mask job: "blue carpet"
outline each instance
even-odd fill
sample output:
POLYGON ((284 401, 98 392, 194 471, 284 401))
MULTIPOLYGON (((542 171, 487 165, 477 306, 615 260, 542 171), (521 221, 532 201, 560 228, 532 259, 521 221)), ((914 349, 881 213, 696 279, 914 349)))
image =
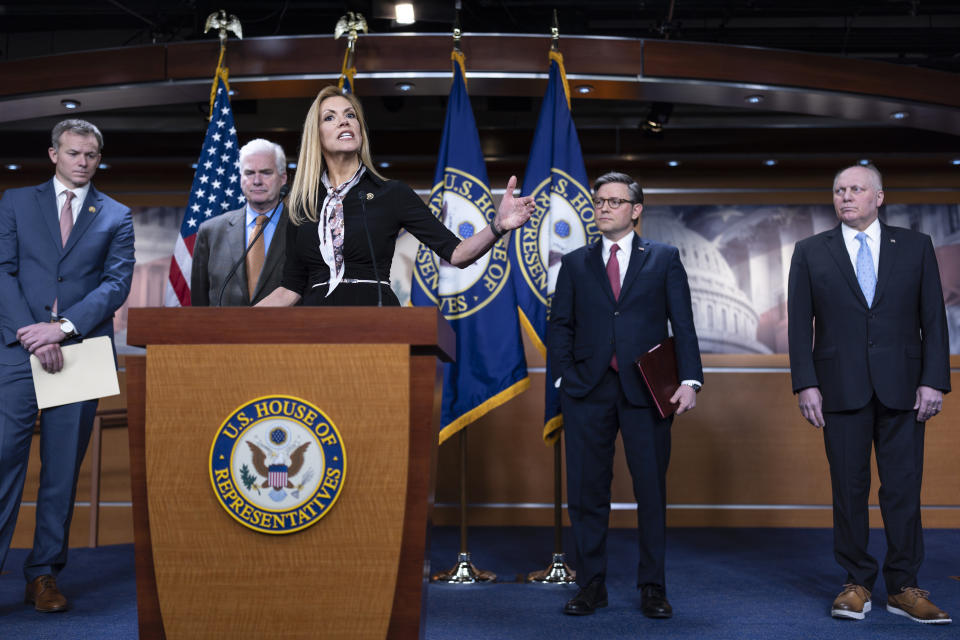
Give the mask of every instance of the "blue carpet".
MULTIPOLYGON (((635 531, 612 530, 608 544, 611 561, 608 573, 609 607, 590 617, 572 617, 561 614, 563 603, 575 593, 575 587, 523 584, 525 572, 545 568, 550 556, 553 532, 545 528, 475 528, 470 530, 470 545, 475 566, 498 574, 498 583, 467 586, 430 584, 424 630, 428 640, 535 639, 557 636, 565 640, 633 638, 689 638, 717 640, 796 639, 850 640, 884 638, 955 638, 960 627, 960 620, 952 625, 924 626, 886 612, 884 587, 878 583, 873 596, 874 610, 862 621, 840 621, 829 618, 829 606, 845 578, 832 559, 832 532, 821 529, 668 529, 667 577, 669 597, 676 613, 672 620, 648 620, 638 612, 639 596, 635 589, 635 531)), ((66 613, 41 615, 22 603, 24 586, 20 569, 28 550, 11 549, 5 573, 0 578, 0 637, 28 640, 90 640, 137 638, 137 626, 132 544, 70 551, 70 563, 57 582, 72 601, 66 613)), ((960 576, 960 530, 929 530, 924 534, 928 553, 920 578, 921 586, 932 591, 932 600, 955 616, 960 616, 960 582, 950 576, 960 576)), ((459 546, 457 527, 434 528, 429 556, 435 572, 453 566, 459 546)), ((885 550, 882 531, 871 532, 871 553, 881 558, 885 550)))
MULTIPOLYGON (((499 638, 533 639, 554 636, 569 640, 602 640, 622 638, 695 638, 699 640, 792 639, 844 640, 887 638, 915 638, 922 632, 933 638, 957 637, 959 621, 951 625, 922 625, 885 611, 886 593, 880 579, 873 594, 874 610, 862 621, 835 620, 828 615, 831 602, 842 587, 845 575, 833 561, 831 529, 669 529, 667 535, 667 592, 675 613, 673 620, 650 620, 640 614, 636 578, 635 531, 613 530, 608 540, 608 607, 591 616, 574 617, 561 614, 562 605, 576 592, 576 587, 522 584, 518 582, 481 585, 430 585, 425 633, 428 640, 499 638)), ((469 545, 476 568, 496 572, 499 581, 518 580, 517 569, 534 570, 545 568, 553 540, 551 530, 531 528, 475 528, 470 531, 469 545)), ((960 582, 950 577, 960 575, 960 530, 929 530, 925 532, 926 558, 920 577, 921 586, 932 591, 931 599, 954 616, 960 616, 960 582)), ((458 528, 434 528, 430 559, 434 569, 452 566, 459 548, 458 528)), ((882 530, 871 532, 870 552, 882 559, 886 547, 882 530)))
POLYGON ((0 638, 24 640, 81 640, 134 639, 138 636, 133 544, 101 547, 95 549, 79 548, 70 550, 68 566, 57 579, 58 586, 70 600, 70 609, 65 612, 50 614, 38 614, 31 605, 23 604, 25 583, 22 572, 23 563, 29 553, 29 549, 10 549, 3 573, 0 577, 0 638))

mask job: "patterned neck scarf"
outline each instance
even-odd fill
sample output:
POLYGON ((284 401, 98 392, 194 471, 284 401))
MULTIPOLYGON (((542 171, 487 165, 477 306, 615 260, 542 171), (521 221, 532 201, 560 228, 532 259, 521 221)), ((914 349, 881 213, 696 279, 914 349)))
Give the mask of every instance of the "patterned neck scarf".
POLYGON ((321 210, 321 223, 318 228, 321 254, 330 271, 327 297, 331 294, 343 279, 344 273, 343 244, 344 238, 344 225, 343 202, 344 197, 360 179, 365 171, 365 166, 361 163, 354 175, 347 181, 337 187, 331 186, 327 171, 323 173, 321 180, 327 191, 321 210))

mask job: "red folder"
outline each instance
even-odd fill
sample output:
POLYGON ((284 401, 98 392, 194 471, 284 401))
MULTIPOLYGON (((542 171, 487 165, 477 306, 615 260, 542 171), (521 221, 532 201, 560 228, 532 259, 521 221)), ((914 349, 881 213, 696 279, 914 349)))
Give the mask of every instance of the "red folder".
POLYGON ((674 342, 674 338, 670 337, 636 359, 635 363, 655 403, 660 416, 664 418, 674 413, 680 404, 669 402, 679 386, 674 342))

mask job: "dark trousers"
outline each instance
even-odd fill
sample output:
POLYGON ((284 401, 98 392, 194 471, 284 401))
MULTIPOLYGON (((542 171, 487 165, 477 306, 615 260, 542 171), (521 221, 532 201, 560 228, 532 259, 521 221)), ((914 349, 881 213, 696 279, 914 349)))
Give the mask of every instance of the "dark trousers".
MULTIPOLYGON (((46 574, 57 575, 67 562, 70 523, 72 519, 78 472, 88 445, 98 402, 94 400, 45 409, 41 417, 40 456, 41 462, 40 483, 37 498, 36 523, 33 548, 24 565, 24 575, 27 581, 46 574)), ((18 517, 35 420, 38 413, 29 362, 18 365, 0 365, 0 568, 6 557, 18 517)))
POLYGON ((882 568, 888 594, 898 594, 903 586, 917 586, 917 575, 924 556, 920 505, 925 425, 916 421, 916 412, 892 410, 882 405, 875 396, 866 406, 854 411, 824 413, 825 425, 823 430, 827 456, 830 466, 833 500, 835 558, 848 573, 847 581, 872 590, 878 573, 878 563, 867 551, 869 532, 868 501, 871 477, 870 459, 871 447, 875 447, 880 484, 879 502, 887 540, 887 554, 882 568))
POLYGON ((561 397, 566 443, 567 501, 575 544, 574 565, 577 571, 577 582, 582 588, 595 578, 604 580, 606 573, 606 542, 610 509, 612 472, 617 430, 621 432, 638 510, 638 587, 651 582, 664 586, 666 475, 670 452, 672 418, 661 419, 655 408, 635 406, 628 402, 623 392, 616 372, 608 370, 599 385, 584 398, 574 398, 563 392, 561 397))

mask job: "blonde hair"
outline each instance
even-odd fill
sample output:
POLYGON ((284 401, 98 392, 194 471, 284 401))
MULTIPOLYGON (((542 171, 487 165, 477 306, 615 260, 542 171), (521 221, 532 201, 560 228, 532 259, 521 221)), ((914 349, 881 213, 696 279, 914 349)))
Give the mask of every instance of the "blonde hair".
POLYGON ((321 177, 326 169, 319 132, 321 121, 321 105, 326 99, 339 96, 346 99, 351 105, 357 117, 362 137, 360 150, 358 154, 360 162, 371 172, 379 178, 384 179, 374 168, 369 149, 369 136, 361 104, 353 94, 342 92, 334 84, 321 89, 306 115, 301 141, 297 167, 290 194, 289 216, 292 223, 298 225, 307 220, 314 222, 318 221, 320 197, 322 193, 321 177))

